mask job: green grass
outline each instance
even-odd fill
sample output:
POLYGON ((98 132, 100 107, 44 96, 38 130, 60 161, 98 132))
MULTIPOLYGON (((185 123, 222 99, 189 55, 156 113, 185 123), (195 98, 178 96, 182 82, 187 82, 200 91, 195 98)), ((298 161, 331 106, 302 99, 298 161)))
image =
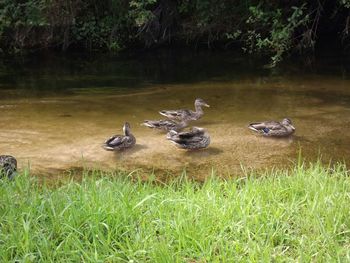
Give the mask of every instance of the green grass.
POLYGON ((0 261, 43 262, 270 262, 350 262, 350 177, 344 165, 337 165, 331 169, 318 163, 306 167, 300 165, 291 170, 278 170, 225 181, 217 179, 213 176, 204 183, 190 181, 184 176, 165 185, 131 180, 125 173, 115 176, 86 172, 81 182, 69 181, 58 187, 49 187, 38 184, 33 178, 23 175, 12 182, 4 180, 0 184, 0 261))

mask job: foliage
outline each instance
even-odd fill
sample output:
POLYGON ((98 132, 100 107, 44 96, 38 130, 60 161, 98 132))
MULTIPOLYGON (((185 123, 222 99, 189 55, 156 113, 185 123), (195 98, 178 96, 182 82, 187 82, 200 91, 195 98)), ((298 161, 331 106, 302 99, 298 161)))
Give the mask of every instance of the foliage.
POLYGON ((350 0, 339 0, 341 4, 342 5, 346 7, 346 8, 350 8, 350 0))
POLYGON ((130 1, 130 7, 133 8, 132 13, 134 19, 137 26, 141 27, 142 26, 146 23, 153 18, 153 13, 149 10, 148 9, 149 6, 156 4, 157 1, 155 0, 149 0, 145 1, 130 1))
POLYGON ((305 4, 300 7, 292 6, 291 10, 286 15, 282 9, 271 9, 263 10, 258 6, 253 6, 249 8, 251 14, 246 21, 250 28, 245 37, 246 46, 244 49, 253 54, 254 50, 262 51, 266 50, 274 52, 271 58, 271 65, 274 66, 281 60, 283 55, 293 47, 294 35, 297 29, 306 25, 309 21, 309 16, 304 14, 305 4), (266 32, 259 32, 259 27, 270 28, 270 31, 266 32))
POLYGON ((350 1, 346 0, 304 1, 306 0, 284 1, 252 0, 241 1, 237 0, 185 0, 181 1, 169 0, 109 0, 105 1, 89 0, 2 0, 0 4, 0 47, 5 52, 10 52, 29 49, 52 47, 58 47, 65 50, 70 47, 84 47, 90 50, 108 49, 114 51, 142 43, 148 47, 157 46, 174 41, 205 45, 210 49, 222 44, 226 47, 239 47, 250 54, 268 54, 271 58, 271 66, 276 65, 284 57, 294 51, 313 50, 320 34, 327 33, 332 30, 344 48, 349 47, 350 9, 350 1))
POLYGON ((335 261, 344 262, 350 260, 350 231, 349 206, 350 178, 346 167, 341 164, 329 168, 317 163, 306 167, 303 163, 290 170, 271 171, 228 180, 219 180, 214 174, 203 183, 194 182, 188 179, 184 172, 180 178, 166 184, 153 181, 142 182, 130 174, 122 173, 106 174, 98 171, 84 172, 82 182, 68 181, 55 189, 39 184, 27 175, 22 175, 14 181, 3 181, 0 186, 0 258, 2 262, 57 262, 65 261, 72 262, 225 262, 289 261, 324 262, 335 261))
POLYGON ((8 45, 12 45, 9 47, 15 49, 24 45, 25 42, 28 41, 28 36, 26 32, 31 31, 31 29, 37 26, 43 26, 47 24, 46 18, 41 14, 45 6, 44 0, 20 1, 20 2, 9 0, 3 0, 0 4, 0 39, 2 43, 1 47, 3 47, 3 42, 8 45), (12 31, 11 32, 11 28, 16 28, 16 32, 12 31), (13 40, 12 37, 15 40, 13 44, 8 43, 13 40), (17 36, 13 37, 15 33, 17 36))

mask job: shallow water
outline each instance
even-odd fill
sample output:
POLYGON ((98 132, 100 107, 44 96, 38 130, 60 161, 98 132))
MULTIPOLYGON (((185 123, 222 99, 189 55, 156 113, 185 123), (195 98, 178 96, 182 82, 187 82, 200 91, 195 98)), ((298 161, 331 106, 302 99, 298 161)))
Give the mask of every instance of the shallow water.
POLYGON ((290 165, 301 150, 303 157, 314 160, 321 154, 324 160, 346 161, 350 151, 350 81, 347 64, 338 59, 330 58, 310 69, 296 66, 286 66, 278 70, 264 69, 262 64, 224 54, 195 54, 181 53, 162 53, 117 57, 85 57, 79 56, 67 58, 52 56, 29 58, 20 62, 4 62, 0 69, 0 154, 11 154, 17 157, 21 168, 29 166, 35 172, 49 175, 54 171, 82 167, 139 169, 161 171, 164 176, 169 171, 187 169, 195 177, 202 178, 208 175, 213 166, 222 175, 236 174, 243 167, 256 169, 290 165), (178 149, 166 139, 164 133, 141 126, 144 119, 162 119, 157 111, 165 109, 192 108, 196 97, 202 98, 212 106, 204 109, 206 115, 192 125, 207 128, 211 138, 210 147, 204 150, 190 152, 178 149), (258 136, 246 128, 250 122, 273 119, 279 120, 289 116, 297 130, 293 137, 286 139, 271 139, 258 136), (122 132, 122 124, 126 121, 130 122, 138 144, 132 149, 121 152, 108 152, 101 148, 102 142, 110 136, 122 132))

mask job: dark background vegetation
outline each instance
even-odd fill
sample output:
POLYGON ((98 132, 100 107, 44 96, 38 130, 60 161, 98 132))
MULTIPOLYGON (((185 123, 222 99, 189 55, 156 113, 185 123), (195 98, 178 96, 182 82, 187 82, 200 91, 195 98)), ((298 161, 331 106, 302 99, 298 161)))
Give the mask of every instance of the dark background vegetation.
POLYGON ((117 52, 121 50, 133 48, 149 49, 161 46, 188 46, 196 48, 223 49, 238 49, 251 54, 269 56, 272 67, 289 55, 310 56, 317 48, 347 51, 350 46, 350 0, 185 0, 69 0, 1 0, 0 5, 0 53, 18 53, 45 49, 70 50, 83 48, 88 51, 106 51, 117 52))

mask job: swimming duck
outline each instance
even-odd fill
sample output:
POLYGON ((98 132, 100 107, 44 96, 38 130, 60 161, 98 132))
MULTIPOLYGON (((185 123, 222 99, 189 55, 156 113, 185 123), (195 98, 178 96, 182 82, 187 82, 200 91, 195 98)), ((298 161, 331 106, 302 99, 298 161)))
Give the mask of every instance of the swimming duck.
POLYGON ((260 133, 265 136, 276 137, 284 137, 289 136, 295 132, 295 128, 292 124, 291 120, 287 118, 285 118, 280 122, 274 121, 270 121, 253 123, 249 124, 248 128, 256 132, 260 133))
POLYGON ((0 178, 4 177, 5 176, 9 178, 9 179, 13 179, 17 174, 17 161, 13 156, 7 155, 0 155, 0 178))
POLYGON ((105 141, 102 147, 106 150, 111 150, 109 151, 117 150, 121 150, 133 147, 136 143, 136 139, 132 134, 130 130, 130 124, 126 121, 123 127, 123 129, 124 135, 115 135, 105 141))
POLYGON ((161 130, 168 131, 172 130, 177 131, 179 131, 183 129, 188 126, 188 122, 184 120, 180 121, 182 122, 177 122, 170 120, 161 120, 155 121, 149 120, 145 120, 143 124, 144 125, 150 128, 160 129, 161 130))
POLYGON ((162 115, 172 120, 181 120, 189 121, 196 120, 200 119, 203 115, 204 113, 202 107, 202 106, 209 107, 210 107, 205 101, 199 98, 197 98, 194 103, 195 107, 195 111, 190 110, 186 109, 172 110, 163 110, 159 112, 162 115))
POLYGON ((202 128, 197 127, 193 127, 191 131, 183 132, 179 132, 172 130, 167 134, 167 139, 174 143, 179 148, 192 150, 196 149, 207 148, 210 143, 210 137, 206 130, 202 128))

